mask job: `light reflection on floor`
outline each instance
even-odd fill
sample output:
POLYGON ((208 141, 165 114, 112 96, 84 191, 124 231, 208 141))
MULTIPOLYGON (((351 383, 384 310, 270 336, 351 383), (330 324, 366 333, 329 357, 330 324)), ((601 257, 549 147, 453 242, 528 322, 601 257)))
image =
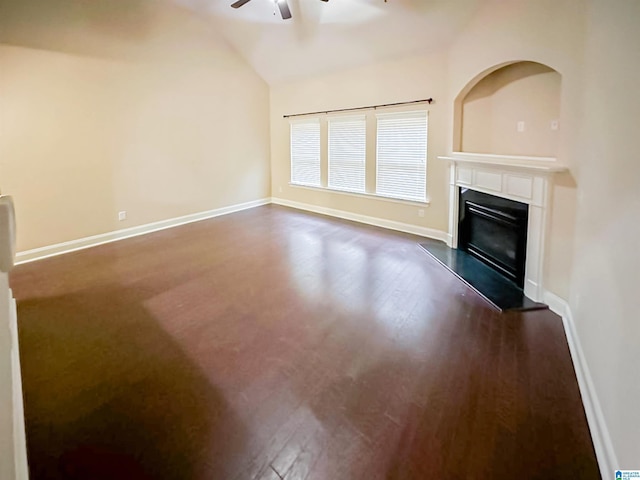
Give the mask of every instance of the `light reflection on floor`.
POLYGON ((416 289, 427 291, 433 287, 427 274, 428 263, 422 259, 416 242, 414 246, 416 250, 391 251, 385 248, 383 237, 377 237, 375 232, 359 232, 352 237, 337 236, 323 230, 306 228, 290 231, 287 236, 290 267, 292 284, 302 298, 312 306, 329 296, 333 303, 340 306, 340 312, 326 312, 368 319, 370 326, 386 330, 386 336, 404 348, 421 341, 427 329, 432 309, 425 308, 414 294, 416 289))

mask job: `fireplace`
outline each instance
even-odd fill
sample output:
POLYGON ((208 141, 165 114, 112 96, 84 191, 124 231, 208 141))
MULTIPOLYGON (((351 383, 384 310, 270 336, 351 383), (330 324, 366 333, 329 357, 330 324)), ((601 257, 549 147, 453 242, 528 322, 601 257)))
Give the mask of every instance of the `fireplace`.
POLYGON ((450 162, 450 199, 448 245, 453 248, 460 248, 459 221, 460 210, 459 206, 461 189, 469 189, 476 192, 482 192, 503 199, 508 199, 527 206, 528 210, 527 216, 528 220, 526 232, 524 279, 523 289, 526 296, 536 302, 542 302, 545 293, 543 268, 545 256, 545 241, 552 195, 553 175, 568 170, 563 166, 557 164, 555 158, 530 157, 454 152, 449 156, 437 158, 450 162))
POLYGON ((527 241, 528 205, 523 203, 495 196, 465 188, 460 188, 459 199, 459 206, 458 247, 480 260, 512 281, 522 288, 524 284, 527 241))

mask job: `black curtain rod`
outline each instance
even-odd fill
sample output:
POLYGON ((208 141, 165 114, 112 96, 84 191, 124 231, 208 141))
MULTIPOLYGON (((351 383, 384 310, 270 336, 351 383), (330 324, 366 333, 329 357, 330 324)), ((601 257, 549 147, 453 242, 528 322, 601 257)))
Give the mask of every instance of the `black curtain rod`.
POLYGON ((302 116, 312 115, 327 114, 331 113, 352 111, 368 109, 373 109, 403 105, 413 104, 420 103, 427 103, 431 104, 433 102, 433 98, 429 98, 427 99, 410 101, 393 103, 376 105, 359 107, 340 109, 331 110, 323 111, 311 112, 296 114, 284 115, 283 118, 288 118, 302 116))

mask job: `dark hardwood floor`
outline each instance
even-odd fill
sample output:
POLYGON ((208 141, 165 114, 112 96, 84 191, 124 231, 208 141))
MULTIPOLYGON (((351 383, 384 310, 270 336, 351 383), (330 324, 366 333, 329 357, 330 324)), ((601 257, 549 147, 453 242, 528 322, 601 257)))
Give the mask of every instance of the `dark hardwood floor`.
POLYGON ((32 479, 323 479, 600 479, 561 319, 550 311, 498 313, 418 246, 420 238, 273 206, 267 206, 19 266, 10 278, 18 304, 29 460, 32 479))

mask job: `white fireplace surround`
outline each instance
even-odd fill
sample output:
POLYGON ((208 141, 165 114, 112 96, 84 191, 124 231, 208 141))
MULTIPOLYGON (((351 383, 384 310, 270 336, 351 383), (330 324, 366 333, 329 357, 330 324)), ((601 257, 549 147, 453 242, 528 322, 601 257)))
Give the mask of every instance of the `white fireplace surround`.
POLYGON ((448 243, 450 247, 457 248, 458 240, 459 188, 466 188, 508 199, 524 203, 529 205, 524 291, 526 296, 535 301, 542 301, 544 292, 543 281, 544 251, 548 229, 549 211, 552 199, 552 182, 554 173, 565 172, 567 168, 558 164, 554 157, 530 157, 458 152, 454 152, 449 155, 437 157, 450 163, 450 199, 448 243))

